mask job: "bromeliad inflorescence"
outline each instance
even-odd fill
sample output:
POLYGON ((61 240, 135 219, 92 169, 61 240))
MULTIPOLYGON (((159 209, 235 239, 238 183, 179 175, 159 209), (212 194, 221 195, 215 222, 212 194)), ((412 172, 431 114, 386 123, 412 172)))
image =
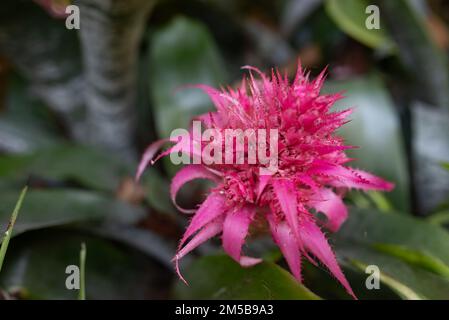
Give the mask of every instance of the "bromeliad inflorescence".
MULTIPOLYGON (((178 275, 184 280, 179 272, 178 261, 195 248, 212 237, 222 234, 223 249, 239 264, 247 267, 259 263, 261 259, 242 255, 242 246, 248 234, 249 226, 256 218, 266 220, 274 240, 282 252, 293 274, 298 281, 302 281, 301 270, 301 258, 305 257, 313 262, 315 258, 323 263, 353 297, 354 293, 340 268, 321 227, 336 232, 347 217, 348 211, 342 200, 345 192, 352 188, 367 190, 392 190, 393 184, 366 172, 346 166, 350 160, 343 151, 354 147, 345 145, 343 139, 335 134, 335 130, 345 124, 352 109, 333 113, 330 109, 335 102, 343 97, 339 94, 319 95, 325 76, 324 70, 313 82, 299 65, 295 78, 292 82, 276 70, 268 77, 254 67, 244 67, 260 75, 260 79, 255 79, 251 71, 249 80, 244 77, 240 88, 220 91, 204 85, 197 85, 209 95, 217 110, 197 117, 205 128, 214 130, 214 144, 221 143, 229 129, 244 131, 252 129, 256 136, 260 129, 267 130, 277 129, 276 149, 273 140, 255 146, 268 153, 276 151, 276 168, 257 162, 237 162, 233 163, 208 161, 184 166, 172 180, 171 194, 174 204, 183 212, 192 212, 176 205, 176 194, 182 185, 194 179, 210 179, 216 183, 206 199, 196 211, 180 243, 175 259, 178 275), (323 224, 316 216, 317 211, 322 213, 328 218, 323 224)), ((181 152, 192 158, 204 151, 209 141, 192 137, 189 133, 188 137, 173 137, 155 142, 145 151, 137 173, 138 179, 162 146, 167 142, 175 143, 172 147, 160 154, 157 158, 181 152)), ((234 148, 233 160, 241 153, 247 159, 251 150, 247 146, 242 149, 234 148)), ((213 152, 209 152, 207 156, 217 158, 217 149, 213 152)), ((227 151, 219 154, 219 159, 230 153, 227 151)))

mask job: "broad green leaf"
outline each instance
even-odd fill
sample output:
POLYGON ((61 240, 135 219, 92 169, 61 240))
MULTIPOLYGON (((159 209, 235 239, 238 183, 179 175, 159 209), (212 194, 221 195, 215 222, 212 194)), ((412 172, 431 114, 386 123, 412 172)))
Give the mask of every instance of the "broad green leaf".
POLYGON ((35 97, 30 91, 30 84, 17 74, 14 73, 9 77, 8 82, 7 95, 5 100, 6 108, 5 112, 1 114, 11 120, 15 120, 23 124, 40 130, 56 138, 58 134, 58 120, 41 100, 35 97))
POLYGON ((13 153, 21 153, 30 152, 38 149, 39 148, 47 148, 55 145, 61 142, 61 140, 49 134, 40 128, 32 125, 24 123, 15 119, 11 119, 8 117, 2 117, 0 120, 0 149, 13 153))
POLYGON ((177 298, 184 299, 288 299, 315 300, 320 298, 299 283, 286 271, 273 263, 265 262, 250 268, 243 268, 227 256, 221 255, 217 256, 209 256, 200 258, 191 264, 184 273, 184 277, 189 282, 189 286, 187 286, 179 280, 175 288, 175 294, 177 298))
MULTIPOLYGON (((125 203, 97 193, 78 190, 64 189, 57 189, 53 190, 29 190, 25 201, 21 209, 21 217, 17 222, 14 229, 15 235, 28 231, 48 227, 72 224, 84 222, 92 222, 111 221, 127 223, 132 223, 138 221, 144 214, 143 209, 129 205, 125 203)), ((17 197, 17 192, 8 191, 0 193, 0 225, 4 225, 8 223, 11 207, 13 207, 17 197)))
POLYGON ((30 175, 63 182, 74 182, 83 186, 104 191, 108 191, 112 192, 116 190, 122 178, 126 175, 130 175, 132 171, 112 156, 90 148, 82 146, 70 145, 60 145, 56 147, 41 149, 29 155, 8 155, 0 157, 0 177, 17 181, 26 181, 30 175))
POLYGON ((385 31, 385 27, 381 22, 380 29, 368 29, 366 26, 366 21, 370 14, 366 12, 366 8, 371 4, 366 0, 325 0, 325 6, 326 10, 329 15, 340 28, 350 36, 367 46, 385 51, 391 51, 395 46, 385 31))
POLYGON ((52 146, 63 141, 57 135, 55 119, 51 117, 47 108, 37 100, 30 97, 29 88, 27 84, 17 76, 13 75, 9 80, 5 102, 6 110, 0 114, 0 148, 9 152, 17 153, 30 152, 39 148, 52 146))
POLYGON ((442 109, 447 109, 449 105, 449 73, 447 56, 445 51, 440 49, 436 44, 430 33, 435 31, 427 28, 427 10, 423 9, 425 5, 424 1, 397 0, 393 1, 389 0, 377 0, 381 11, 382 16, 387 25, 391 37, 395 42, 398 49, 397 51, 402 63, 406 68, 407 72, 413 77, 413 86, 408 88, 412 90, 419 90, 419 97, 442 109))
POLYGON ((342 259, 342 265, 348 268, 353 268, 363 272, 365 278, 360 280, 363 285, 368 274, 357 266, 357 262, 364 265, 377 266, 382 274, 388 277, 384 283, 381 274, 381 287, 386 286, 397 292, 397 288, 390 286, 391 283, 398 284, 409 289, 422 299, 448 299, 449 295, 449 281, 445 278, 435 274, 425 269, 407 262, 385 253, 381 253, 364 245, 352 244, 343 245, 339 244, 334 246, 337 248, 337 253, 342 259))
POLYGON ((390 96, 378 76, 371 74, 370 76, 343 81, 328 81, 325 88, 325 92, 344 92, 345 98, 337 102, 335 106, 336 111, 354 107, 354 112, 350 117, 351 121, 341 128, 340 132, 349 145, 359 146, 359 148, 347 151, 349 156, 356 159, 350 165, 373 173, 395 183, 395 189, 391 192, 384 194, 397 210, 406 212, 409 208, 409 181, 405 150, 399 120, 390 96), (383 158, 388 156, 388 162, 383 158))
POLYGON ((430 255, 438 258, 447 265, 449 265, 449 233, 442 228, 428 223, 424 220, 421 220, 413 217, 389 214, 379 214, 376 210, 351 208, 351 212, 348 219, 343 225, 342 229, 335 234, 338 239, 353 243, 359 243, 371 246, 379 243, 403 246, 414 250, 421 251, 430 255))
POLYGON ((79 290, 67 290, 66 281, 70 274, 66 274, 66 268, 70 265, 79 266, 80 243, 85 243, 87 248, 85 270, 86 299, 160 299, 167 298, 169 284, 172 278, 172 271, 153 260, 126 246, 116 244, 103 239, 71 231, 45 230, 32 232, 19 236, 11 243, 8 258, 5 262, 4 270, 0 276, 0 286, 11 293, 19 293, 20 298, 31 299, 77 299, 79 290))
MULTIPOLYGON (((335 278, 326 268, 321 265, 314 265, 305 259, 302 263, 302 272, 304 281, 304 285, 324 299, 335 300, 353 300, 342 286, 337 282, 335 278)), ((365 283, 368 276, 365 272, 365 269, 362 270, 354 268, 354 265, 348 267, 344 264, 340 263, 345 276, 350 284, 357 298, 361 300, 396 300, 401 299, 399 295, 387 285, 381 285, 377 290, 368 290, 365 283)))
POLYGON ((390 212, 394 209, 391 204, 386 197, 384 193, 377 191, 370 191, 366 193, 368 197, 375 205, 377 209, 383 212, 390 212))
POLYGON ((441 225, 449 225, 449 210, 445 210, 431 215, 425 220, 432 224, 441 225))
MULTIPOLYGON (((334 235, 334 247, 343 264, 347 267, 355 267, 354 262, 365 265, 376 265, 387 278, 392 284, 399 284, 411 290, 423 299, 449 299, 449 281, 446 274, 449 267, 449 233, 443 229, 439 227, 406 215, 388 214, 382 214, 372 209, 360 209, 352 208, 350 216, 339 232, 334 235)), ((387 286, 389 281, 385 281, 387 286)))
POLYGON ((398 258, 410 264, 420 267, 436 274, 438 274, 449 279, 449 266, 447 265, 437 258, 425 253, 407 248, 407 247, 396 245, 380 243, 376 243, 374 246, 375 250, 385 253, 398 258))
POLYGON ((199 89, 186 88, 187 85, 201 84, 217 85, 226 79, 224 65, 213 39, 206 27, 198 22, 182 17, 177 17, 166 26, 156 31, 151 37, 151 48, 149 56, 150 61, 148 75, 150 76, 151 94, 154 103, 155 121, 160 137, 169 137, 173 129, 182 128, 187 128, 192 117, 211 109, 211 103, 208 97, 199 89))
MULTIPOLYGON (((379 276, 380 280, 391 288, 401 297, 405 300, 422 300, 423 298, 412 289, 398 281, 392 278, 381 272, 380 272, 379 276)), ((365 271, 368 266, 364 264, 354 260, 351 262, 358 268, 362 271, 365 271)))

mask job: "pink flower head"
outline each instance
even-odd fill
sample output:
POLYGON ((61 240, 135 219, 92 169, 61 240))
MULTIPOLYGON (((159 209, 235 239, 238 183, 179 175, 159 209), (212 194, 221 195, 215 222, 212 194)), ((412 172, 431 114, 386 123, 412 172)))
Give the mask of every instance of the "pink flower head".
MULTIPOLYGON (((214 236, 221 235, 223 247, 227 254, 245 268, 259 263, 261 259, 242 255, 242 246, 248 234, 250 224, 257 218, 267 221, 273 238, 283 254, 293 275, 298 281, 302 281, 301 270, 301 260, 303 256, 313 263, 317 260, 327 267, 351 296, 355 296, 339 265, 323 231, 322 226, 335 233, 347 218, 348 212, 342 198, 345 191, 352 188, 367 190, 391 190, 394 185, 366 172, 345 166, 350 160, 343 151, 352 147, 344 145, 343 139, 335 134, 335 130, 347 122, 346 118, 352 111, 330 112, 333 103, 342 98, 340 94, 319 95, 325 76, 325 70, 312 82, 299 65, 296 75, 292 83, 277 71, 273 71, 270 79, 254 67, 244 67, 259 74, 260 79, 256 80, 251 72, 249 80, 244 77, 240 88, 219 91, 204 85, 197 85, 209 95, 217 110, 198 117, 204 127, 222 131, 228 129, 278 129, 278 169, 270 175, 261 174, 261 164, 191 164, 183 167, 172 180, 171 191, 172 200, 181 211, 190 213, 176 204, 176 195, 181 186, 194 179, 210 179, 216 183, 206 199, 196 211, 179 245, 178 251, 174 259, 179 276, 184 281, 179 271, 178 261, 192 250, 214 236), (327 217, 325 224, 314 215, 319 211, 327 217)), ((145 151, 137 173, 138 178, 164 143, 171 142, 175 145, 157 157, 165 156, 180 151, 195 157, 195 152, 185 140, 167 139, 155 142, 145 151)), ((270 145, 266 143, 265 148, 270 150, 270 145)))

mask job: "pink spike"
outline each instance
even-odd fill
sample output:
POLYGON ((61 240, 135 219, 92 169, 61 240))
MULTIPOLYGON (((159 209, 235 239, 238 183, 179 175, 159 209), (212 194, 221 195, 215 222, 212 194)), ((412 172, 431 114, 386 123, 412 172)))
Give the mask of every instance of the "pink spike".
POLYGON ((339 179, 334 179, 329 182, 332 186, 338 187, 355 188, 366 190, 384 190, 389 191, 394 188, 394 184, 386 181, 369 173, 359 170, 347 168, 340 165, 331 164, 323 161, 316 161, 309 170, 309 174, 314 173, 324 174, 336 177, 339 179))
POLYGON ((203 114, 202 114, 195 117, 194 118, 193 120, 198 120, 202 122, 207 128, 213 128, 223 124, 222 123, 219 116, 217 112, 208 112, 203 114))
POLYGON ((180 243, 180 248, 184 244, 187 239, 204 226, 224 213, 225 205, 225 198, 221 195, 213 191, 206 199, 202 204, 192 219, 180 243))
POLYGON ((183 248, 179 250, 173 260, 175 261, 176 271, 181 280, 186 284, 187 284, 186 280, 182 276, 179 269, 179 260, 200 245, 211 238, 219 234, 222 230, 223 222, 223 218, 218 218, 217 220, 213 221, 208 224, 195 235, 183 248))
POLYGON ((306 185, 312 189, 313 191, 317 191, 318 189, 318 185, 310 176, 302 174, 298 174, 296 178, 298 179, 298 181, 306 185))
POLYGON ((326 226, 330 231, 335 232, 339 229, 342 223, 346 220, 348 215, 348 211, 346 207, 341 198, 329 189, 324 188, 319 190, 316 194, 315 198, 310 201, 310 205, 316 210, 325 214, 327 218, 326 226))
POLYGON ((187 213, 193 213, 197 210, 194 209, 190 210, 181 208, 176 201, 176 196, 180 188, 186 183, 195 179, 208 179, 217 182, 219 181, 219 177, 218 177, 205 167, 201 165, 189 165, 184 167, 173 177, 170 190, 171 198, 173 203, 180 212, 187 213))
POLYGON ((299 85, 302 80, 304 76, 304 73, 300 59, 298 57, 298 64, 296 73, 295 78, 292 84, 299 85))
POLYGON ((192 87, 194 87, 203 90, 210 98, 218 111, 219 115, 224 119, 226 119, 227 114, 227 110, 225 106, 225 102, 222 96, 221 92, 211 87, 206 85, 199 84, 192 87))
POLYGON ((326 238, 322 232, 316 224, 312 221, 304 219, 301 224, 301 230, 302 238, 304 242, 304 247, 313 254, 316 258, 322 262, 337 279, 343 286, 350 295, 355 299, 357 299, 343 273, 338 264, 334 254, 331 248, 328 243, 326 238))
POLYGON ((373 186, 373 189, 377 190, 381 190, 390 191, 394 188, 394 184, 385 180, 365 171, 357 169, 352 169, 353 173, 357 176, 361 178, 362 180, 366 181, 373 186))
POLYGON ((300 248, 296 239, 293 233, 290 228, 285 222, 277 223, 276 222, 272 214, 268 214, 267 217, 272 235, 274 240, 279 247, 287 262, 292 273, 296 279, 300 282, 302 282, 301 267, 301 259, 300 248))
POLYGON ((295 186, 293 182, 289 180, 283 179, 273 179, 272 183, 274 192, 281 208, 286 217, 288 224, 299 242, 298 214, 297 191, 295 190, 295 186))
POLYGON ((135 178, 136 181, 139 181, 140 178, 146 168, 150 163, 154 157, 157 152, 161 149, 164 144, 170 141, 169 139, 162 139, 155 142, 148 146, 143 155, 139 164, 137 172, 135 178))
POLYGON ((250 257, 246 256, 241 256, 239 264, 243 267, 251 267, 262 262, 263 260, 259 258, 250 257))
POLYGON ((258 202, 258 200, 264 191, 266 187, 270 181, 272 177, 271 175, 260 175, 259 178, 259 182, 257 187, 257 191, 256 198, 258 202))
POLYGON ((223 231, 222 240, 224 249, 232 258, 243 266, 253 265, 263 260, 254 258, 241 256, 242 246, 248 233, 249 226, 256 212, 254 206, 245 206, 245 207, 229 212, 227 212, 223 227, 223 231))
POLYGON ((313 81, 313 89, 319 91, 321 88, 323 84, 326 77, 326 73, 327 73, 328 66, 326 66, 320 73, 317 78, 313 81))
POLYGON ((248 66, 244 66, 240 69, 244 69, 256 72, 261 78, 263 82, 265 88, 269 88, 268 87, 270 83, 270 82, 265 75, 261 70, 255 67, 246 65, 248 66))
POLYGON ((307 254, 302 246, 301 236, 298 225, 299 219, 299 215, 298 208, 304 213, 306 211, 303 205, 297 201, 297 191, 295 186, 293 182, 289 180, 283 179, 277 179, 272 183, 274 192, 288 223, 289 226, 295 236, 301 251, 307 256, 307 254))

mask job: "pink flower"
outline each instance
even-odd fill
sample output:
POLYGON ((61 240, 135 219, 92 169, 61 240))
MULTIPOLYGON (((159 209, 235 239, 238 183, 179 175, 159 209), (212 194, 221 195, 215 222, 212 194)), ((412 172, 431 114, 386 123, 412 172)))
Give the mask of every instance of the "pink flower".
MULTIPOLYGON (((171 191, 172 200, 181 211, 190 213, 176 204, 176 195, 181 186, 194 179, 210 179, 216 183, 207 198, 196 211, 179 245, 178 251, 174 259, 179 276, 184 281, 179 271, 178 260, 210 238, 221 234, 223 247, 227 254, 244 267, 260 263, 260 259, 243 255, 241 250, 251 224, 257 218, 267 220, 273 238, 283 254, 293 275, 298 281, 302 281, 301 270, 301 260, 303 256, 315 264, 315 258, 329 269, 351 296, 355 296, 339 265, 320 225, 335 233, 347 218, 348 212, 342 198, 346 190, 353 188, 365 190, 391 190, 394 185, 366 172, 345 166, 350 160, 343 151, 353 147, 344 145, 344 140, 333 132, 347 122, 346 117, 351 113, 350 109, 338 112, 329 111, 334 102, 342 98, 341 94, 319 95, 325 76, 325 70, 314 81, 309 81, 309 75, 304 73, 299 65, 294 81, 290 83, 286 75, 282 77, 276 69, 269 78, 254 67, 244 67, 259 74, 261 79, 256 81, 251 72, 249 81, 244 77, 240 88, 236 90, 230 88, 221 91, 202 85, 197 86, 209 95, 217 110, 198 117, 206 128, 212 128, 222 132, 226 129, 278 129, 278 169, 271 175, 261 175, 261 164, 191 164, 182 168, 172 180, 171 191), (327 217, 326 222, 321 222, 315 215, 319 211, 327 217)), ((160 157, 181 151, 192 157, 197 151, 185 140, 167 139, 155 142, 145 151, 137 173, 138 178, 164 143, 171 141, 175 145, 158 156, 160 157)), ((198 143, 204 148, 204 142, 190 138, 189 142, 198 143)))

